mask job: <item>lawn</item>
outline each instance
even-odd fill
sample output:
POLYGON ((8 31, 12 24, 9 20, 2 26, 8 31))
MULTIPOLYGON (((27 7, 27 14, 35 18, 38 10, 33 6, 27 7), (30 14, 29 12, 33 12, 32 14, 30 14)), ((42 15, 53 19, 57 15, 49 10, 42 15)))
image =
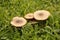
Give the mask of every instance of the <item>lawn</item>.
POLYGON ((60 40, 60 0, 0 0, 0 40, 60 40), (32 13, 36 11, 39 10, 48 10, 51 14, 51 15, 47 20, 43 21, 39 21, 39 23, 33 24, 33 25, 29 23, 31 22, 29 22, 24 26, 21 28, 17 28, 11 25, 10 23, 13 17, 17 16, 21 16, 22 17, 26 14, 30 12, 32 12, 32 13))

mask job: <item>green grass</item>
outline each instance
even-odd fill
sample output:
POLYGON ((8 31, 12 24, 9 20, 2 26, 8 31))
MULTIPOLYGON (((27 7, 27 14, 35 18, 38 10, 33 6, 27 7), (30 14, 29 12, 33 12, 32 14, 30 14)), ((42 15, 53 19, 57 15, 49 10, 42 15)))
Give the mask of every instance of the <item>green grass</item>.
POLYGON ((0 40, 60 40, 60 0, 0 0, 0 40), (13 27, 10 23, 13 17, 18 16, 22 16, 22 17, 26 14, 30 12, 35 12, 37 10, 47 10, 52 14, 50 18, 48 20, 44 21, 41 22, 41 20, 39 23, 35 24, 32 25, 28 22, 24 27, 20 28, 13 27))

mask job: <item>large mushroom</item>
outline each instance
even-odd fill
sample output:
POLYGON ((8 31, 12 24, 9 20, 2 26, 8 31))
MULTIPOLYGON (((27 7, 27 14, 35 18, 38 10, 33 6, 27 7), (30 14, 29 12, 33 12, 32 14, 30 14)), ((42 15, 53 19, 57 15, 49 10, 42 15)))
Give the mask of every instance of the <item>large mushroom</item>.
POLYGON ((27 22, 23 17, 14 17, 11 22, 12 25, 17 27, 21 27, 25 25, 27 22))
POLYGON ((29 13, 24 16, 26 19, 33 19, 34 16, 33 13, 29 13))
POLYGON ((44 20, 48 19, 49 15, 50 17, 50 12, 45 10, 39 10, 35 12, 34 13, 34 18, 37 20, 44 20))

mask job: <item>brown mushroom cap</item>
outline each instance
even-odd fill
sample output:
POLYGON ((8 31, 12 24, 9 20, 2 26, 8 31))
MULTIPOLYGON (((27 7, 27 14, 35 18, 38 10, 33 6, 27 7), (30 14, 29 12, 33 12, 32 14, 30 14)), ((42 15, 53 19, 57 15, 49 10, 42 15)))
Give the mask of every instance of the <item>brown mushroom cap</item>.
POLYGON ((17 27, 21 27, 25 25, 27 22, 23 17, 14 17, 11 22, 12 25, 17 27))
POLYGON ((45 20, 50 16, 50 12, 45 10, 39 10, 35 12, 34 13, 34 18, 37 20, 45 20))
POLYGON ((33 13, 29 13, 24 16, 26 19, 33 19, 34 16, 33 13))

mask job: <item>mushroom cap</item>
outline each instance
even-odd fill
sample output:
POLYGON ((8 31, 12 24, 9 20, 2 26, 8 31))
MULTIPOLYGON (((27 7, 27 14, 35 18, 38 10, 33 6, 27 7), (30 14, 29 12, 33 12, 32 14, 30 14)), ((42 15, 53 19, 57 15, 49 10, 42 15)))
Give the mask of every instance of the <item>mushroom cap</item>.
POLYGON ((26 19, 33 19, 34 18, 34 14, 33 13, 29 13, 24 16, 26 19))
POLYGON ((11 22, 12 25, 17 27, 21 27, 25 25, 27 22, 23 17, 14 17, 11 22))
POLYGON ((50 16, 50 12, 45 10, 39 10, 35 12, 34 13, 34 18, 37 20, 45 20, 50 16))

